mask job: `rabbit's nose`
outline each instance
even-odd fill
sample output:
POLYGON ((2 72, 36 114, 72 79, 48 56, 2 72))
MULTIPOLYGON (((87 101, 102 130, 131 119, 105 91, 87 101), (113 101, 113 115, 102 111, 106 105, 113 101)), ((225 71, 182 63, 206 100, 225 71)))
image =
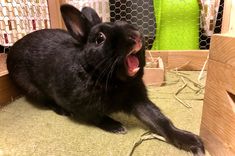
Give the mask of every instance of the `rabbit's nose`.
POLYGON ((139 31, 134 31, 128 36, 129 38, 130 43, 131 41, 133 48, 132 46, 132 51, 135 53, 139 51, 142 47, 143 46, 142 43, 142 39, 141 35, 139 31))
POLYGON ((128 37, 128 39, 134 43, 135 44, 139 44, 137 43, 142 42, 141 37, 141 35, 139 31, 134 31, 130 33, 128 37))

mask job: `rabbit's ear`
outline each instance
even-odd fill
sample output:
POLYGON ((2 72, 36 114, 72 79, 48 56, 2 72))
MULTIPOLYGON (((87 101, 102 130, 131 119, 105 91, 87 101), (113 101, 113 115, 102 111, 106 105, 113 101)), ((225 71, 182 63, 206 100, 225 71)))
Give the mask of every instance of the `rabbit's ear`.
POLYGON ((91 24, 93 26, 102 22, 100 17, 98 15, 95 10, 89 7, 85 7, 82 9, 82 13, 84 14, 91 24))
POLYGON ((65 4, 61 6, 60 9, 64 22, 70 34, 76 39, 80 42, 82 43, 86 42, 87 37, 89 32, 91 28, 91 24, 85 16, 76 8, 71 5, 67 4, 65 4))

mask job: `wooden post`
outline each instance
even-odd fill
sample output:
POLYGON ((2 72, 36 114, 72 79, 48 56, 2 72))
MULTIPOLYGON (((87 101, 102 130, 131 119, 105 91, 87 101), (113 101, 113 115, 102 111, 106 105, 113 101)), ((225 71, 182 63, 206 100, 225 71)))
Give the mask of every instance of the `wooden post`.
POLYGON ((225 0, 224 5, 223 16, 222 27, 222 31, 220 32, 225 33, 235 33, 235 17, 234 19, 235 11, 235 0, 225 0))
POLYGON ((235 35, 227 34, 223 34, 221 35, 216 35, 212 36, 210 51, 210 55, 208 64, 207 79, 205 93, 200 134, 204 142, 207 149, 211 155, 216 156, 230 156, 235 155, 235 35))
POLYGON ((0 54, 0 108, 6 104, 10 102, 17 97, 20 96, 20 93, 15 87, 12 83, 9 78, 8 72, 6 66, 6 59, 7 55, 5 54, 0 54))
POLYGON ((209 52, 209 56, 205 94, 201 124, 200 135, 202 138, 209 153, 214 156, 230 156, 235 155, 235 21, 234 17, 235 15, 235 0, 226 0, 224 4, 223 20, 222 27, 222 34, 212 36, 210 49, 209 52))
POLYGON ((65 28, 62 18, 60 11, 60 5, 66 2, 65 0, 48 0, 49 14, 51 26, 51 28, 58 28, 65 29, 65 28))

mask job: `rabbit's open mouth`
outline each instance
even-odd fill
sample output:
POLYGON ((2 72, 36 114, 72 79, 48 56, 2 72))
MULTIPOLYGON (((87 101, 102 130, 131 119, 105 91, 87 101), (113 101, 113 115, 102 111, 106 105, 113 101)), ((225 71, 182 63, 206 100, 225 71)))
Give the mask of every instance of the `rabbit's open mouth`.
POLYGON ((140 68, 139 65, 139 58, 137 57, 137 53, 141 50, 142 46, 142 42, 140 40, 138 43, 137 41, 135 45, 132 49, 128 54, 126 57, 126 59, 127 71, 128 75, 132 77, 136 75, 140 68))

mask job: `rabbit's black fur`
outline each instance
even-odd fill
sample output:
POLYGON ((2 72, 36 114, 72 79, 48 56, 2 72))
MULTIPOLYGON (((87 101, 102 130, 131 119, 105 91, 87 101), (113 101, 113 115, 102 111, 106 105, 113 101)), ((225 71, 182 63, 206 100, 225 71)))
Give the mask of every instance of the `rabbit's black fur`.
POLYGON ((63 30, 55 29, 40 30, 27 35, 15 43, 8 54, 7 65, 11 79, 25 92, 28 97, 42 101, 59 113, 71 114, 73 118, 95 125, 107 131, 119 133, 125 132, 125 129, 120 122, 114 120, 107 116, 111 113, 120 111, 134 115, 154 132, 165 137, 167 141, 179 148, 192 152, 196 155, 204 155, 204 147, 202 142, 198 136, 186 131, 181 130, 175 127, 169 119, 163 115, 159 109, 148 98, 145 86, 142 80, 143 72, 143 68, 145 64, 144 43, 142 37, 135 27, 124 22, 106 23, 102 23, 95 11, 90 8, 84 8, 81 12, 69 5, 62 5, 61 10, 68 32, 63 30), (135 68, 137 63, 139 69, 134 71, 129 67, 135 68), (127 59, 130 55, 129 61, 136 65, 129 65, 127 59))

